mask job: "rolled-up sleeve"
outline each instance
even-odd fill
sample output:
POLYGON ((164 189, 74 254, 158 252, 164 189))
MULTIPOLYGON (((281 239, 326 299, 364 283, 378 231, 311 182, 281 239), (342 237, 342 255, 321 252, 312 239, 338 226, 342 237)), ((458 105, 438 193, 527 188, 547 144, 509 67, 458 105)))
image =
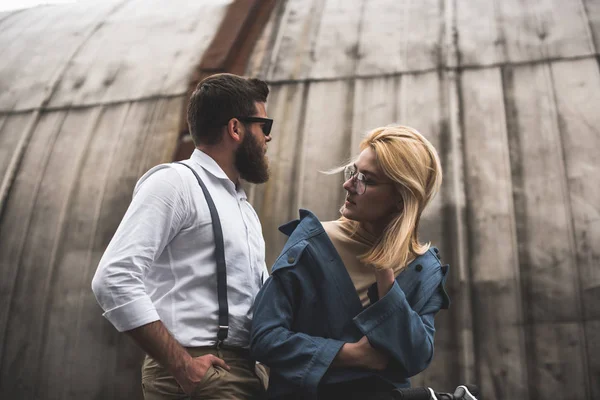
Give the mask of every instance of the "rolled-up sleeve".
POLYGON ((146 291, 143 278, 156 259, 162 252, 166 246, 185 224, 189 208, 188 194, 178 172, 172 167, 163 167, 145 175, 137 184, 132 201, 116 232, 102 257, 92 282, 92 289, 99 304, 104 311, 103 316, 109 320, 118 331, 127 331, 160 319, 151 299, 146 291))

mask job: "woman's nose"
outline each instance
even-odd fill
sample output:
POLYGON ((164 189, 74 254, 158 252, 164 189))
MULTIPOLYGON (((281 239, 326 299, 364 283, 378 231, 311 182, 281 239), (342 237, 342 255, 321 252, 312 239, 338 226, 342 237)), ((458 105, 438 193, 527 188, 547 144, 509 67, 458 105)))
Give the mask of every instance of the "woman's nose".
POLYGON ((346 180, 343 185, 343 188, 348 191, 354 191, 354 185, 353 178, 349 178, 351 179, 346 180))

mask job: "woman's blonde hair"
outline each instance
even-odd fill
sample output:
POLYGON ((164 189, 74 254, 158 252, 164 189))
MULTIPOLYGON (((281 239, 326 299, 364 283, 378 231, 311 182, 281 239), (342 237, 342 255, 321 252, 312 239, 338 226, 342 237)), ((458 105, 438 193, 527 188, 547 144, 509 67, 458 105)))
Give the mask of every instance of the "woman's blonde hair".
MULTIPOLYGON (((425 253, 430 248, 430 243, 420 244, 418 237, 418 230, 420 218, 423 211, 438 191, 442 180, 442 169, 437 151, 429 141, 415 129, 404 126, 387 126, 374 129, 367 134, 360 144, 360 151, 371 148, 376 155, 377 164, 386 176, 393 181, 401 199, 400 212, 392 218, 381 237, 369 251, 360 257, 360 261, 380 269, 406 265, 409 259, 425 253)), ((359 223, 342 217, 342 223, 353 232, 357 231, 359 223)))

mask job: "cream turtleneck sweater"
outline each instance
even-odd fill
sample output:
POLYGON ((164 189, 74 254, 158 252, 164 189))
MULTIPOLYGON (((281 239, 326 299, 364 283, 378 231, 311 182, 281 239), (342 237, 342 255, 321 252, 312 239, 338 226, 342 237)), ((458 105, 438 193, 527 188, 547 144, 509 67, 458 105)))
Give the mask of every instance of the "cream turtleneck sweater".
MULTIPOLYGON (((364 307, 370 304, 370 300, 368 296, 368 289, 376 280, 373 267, 366 265, 359 260, 360 256, 368 252, 377 241, 376 237, 360 227, 354 235, 340 220, 321 223, 343 262, 354 285, 361 302, 364 307)), ((394 269, 394 275, 397 276, 403 268, 399 267, 394 269)))

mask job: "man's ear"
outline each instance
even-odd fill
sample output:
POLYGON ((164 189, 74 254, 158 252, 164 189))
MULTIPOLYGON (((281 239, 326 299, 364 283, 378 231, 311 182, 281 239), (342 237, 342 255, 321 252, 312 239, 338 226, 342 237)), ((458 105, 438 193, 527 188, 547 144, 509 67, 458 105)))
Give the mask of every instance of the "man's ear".
POLYGON ((243 124, 236 118, 231 118, 226 126, 227 130, 226 135, 232 139, 236 143, 241 142, 243 138, 244 132, 243 124))

